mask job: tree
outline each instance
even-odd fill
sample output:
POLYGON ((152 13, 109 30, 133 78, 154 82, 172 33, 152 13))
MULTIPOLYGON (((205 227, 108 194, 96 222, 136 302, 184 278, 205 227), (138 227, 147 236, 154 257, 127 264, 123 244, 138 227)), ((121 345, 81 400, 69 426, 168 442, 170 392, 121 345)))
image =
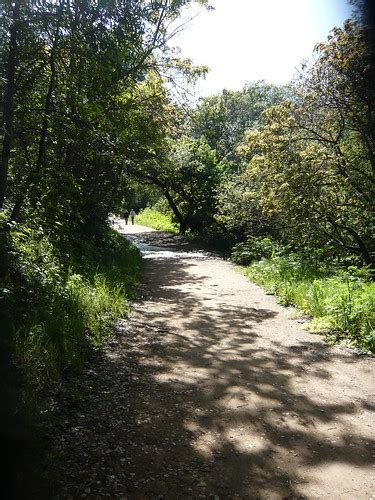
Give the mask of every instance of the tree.
MULTIPOLYGON (((166 44, 173 34, 169 27, 178 17, 181 10, 191 0, 166 0, 162 2, 126 0, 103 2, 53 1, 28 4, 21 16, 22 30, 18 30, 17 53, 17 68, 14 61, 14 27, 18 26, 16 4, 13 13, 14 21, 9 21, 3 39, 9 38, 8 49, 3 51, 13 69, 15 86, 9 77, 4 89, 14 89, 5 93, 5 103, 14 103, 4 108, 4 120, 13 124, 14 153, 9 157, 9 144, 2 148, 3 162, 6 168, 2 168, 1 188, 4 195, 8 183, 6 205, 12 212, 12 219, 18 219, 30 211, 42 218, 52 231, 57 221, 89 228, 96 224, 91 219, 104 221, 111 208, 111 200, 116 203, 116 197, 111 197, 122 175, 119 157, 117 130, 120 115, 129 114, 139 103, 129 98, 123 100, 124 95, 130 95, 151 70, 159 72, 185 65, 171 57, 166 44)), ((140 135, 137 146, 143 141, 140 135)))
POLYGON ((228 162, 236 162, 236 148, 242 141, 246 130, 257 127, 262 120, 261 116, 263 111, 272 105, 280 102, 288 95, 288 87, 279 87, 262 81, 246 84, 242 90, 238 91, 223 90, 221 93, 202 99, 190 114, 189 133, 196 138, 204 137, 211 148, 215 149, 220 160, 224 159, 228 162))
POLYGON ((216 204, 215 194, 222 171, 222 167, 217 160, 215 151, 211 149, 204 138, 196 139, 180 134, 181 110, 170 99, 164 81, 154 72, 150 72, 145 81, 138 85, 131 94, 124 94, 121 99, 137 101, 138 105, 134 111, 120 117, 117 126, 119 149, 124 160, 124 173, 144 183, 155 186, 166 199, 180 227, 181 233, 189 229, 199 230, 208 221, 212 222, 216 204))
POLYGON ((216 193, 223 171, 223 164, 217 161, 216 153, 203 138, 197 140, 189 137, 183 137, 173 145, 171 155, 169 160, 174 167, 174 172, 171 178, 170 188, 174 196, 174 200, 180 214, 179 221, 182 232, 188 228, 194 231, 200 231, 215 222, 214 216, 217 209, 216 193))
POLYGON ((367 51, 364 29, 354 22, 348 21, 342 29, 335 28, 326 44, 319 44, 316 48, 317 59, 313 66, 306 71, 296 85, 296 94, 294 99, 272 108, 264 113, 265 124, 260 130, 248 132, 240 153, 249 161, 245 176, 258 185, 257 200, 265 215, 277 218, 283 237, 300 245, 307 244, 315 246, 333 245, 338 251, 358 254, 365 264, 373 263, 374 237, 374 122, 374 111, 373 90, 370 86, 372 67, 368 68, 367 51))

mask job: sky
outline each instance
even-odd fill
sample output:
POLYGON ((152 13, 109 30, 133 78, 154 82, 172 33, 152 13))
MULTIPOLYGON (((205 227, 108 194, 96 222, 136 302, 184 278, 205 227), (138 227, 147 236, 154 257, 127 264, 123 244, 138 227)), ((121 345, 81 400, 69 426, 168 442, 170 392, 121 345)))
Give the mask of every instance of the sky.
POLYGON ((215 11, 207 11, 197 4, 185 11, 182 22, 196 15, 184 30, 173 38, 173 45, 181 47, 181 56, 191 58, 195 64, 209 66, 210 70, 205 80, 198 82, 195 89, 198 96, 205 96, 220 92, 224 88, 234 90, 240 90, 246 82, 263 79, 270 83, 280 84, 289 83, 301 62, 311 56, 316 43, 325 41, 331 29, 335 26, 342 26, 344 20, 350 17, 352 8, 346 0, 211 0, 210 4, 214 7, 215 11))

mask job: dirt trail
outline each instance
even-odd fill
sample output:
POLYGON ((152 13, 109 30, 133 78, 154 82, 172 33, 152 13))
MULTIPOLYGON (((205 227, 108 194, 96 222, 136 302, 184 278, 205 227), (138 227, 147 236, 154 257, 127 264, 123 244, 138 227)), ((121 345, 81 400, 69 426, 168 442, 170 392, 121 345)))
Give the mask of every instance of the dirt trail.
POLYGON ((297 321, 289 319, 288 312, 234 269, 230 263, 196 251, 179 238, 164 235, 140 226, 120 225, 120 232, 142 241, 145 258, 143 285, 146 300, 135 305, 130 319, 119 324, 119 337, 111 343, 81 380, 76 398, 70 396, 57 430, 55 453, 61 458, 54 493, 59 498, 113 498, 144 499, 211 498, 215 500, 229 498, 303 498, 364 499, 375 498, 373 480, 375 471, 374 425, 375 391, 373 375, 374 359, 339 348, 327 347, 320 337, 308 334, 297 321))

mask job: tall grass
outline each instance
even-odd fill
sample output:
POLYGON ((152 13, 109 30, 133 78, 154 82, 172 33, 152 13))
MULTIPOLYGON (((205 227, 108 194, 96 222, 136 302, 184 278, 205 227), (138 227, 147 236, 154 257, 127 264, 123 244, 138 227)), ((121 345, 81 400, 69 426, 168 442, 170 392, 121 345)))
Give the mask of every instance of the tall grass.
POLYGON ((308 327, 311 331, 324 332, 332 342, 346 338, 349 343, 369 351, 375 352, 375 283, 370 281, 369 271, 365 269, 351 268, 346 271, 338 271, 334 274, 329 274, 324 269, 320 269, 297 255, 276 256, 250 264, 244 272, 256 283, 262 286, 267 292, 277 295, 281 303, 296 306, 299 310, 313 318, 308 327))
POLYGON ((133 294, 140 270, 140 256, 138 250, 131 246, 129 242, 110 229, 102 236, 100 243, 82 238, 76 240, 69 253, 62 252, 53 245, 49 237, 35 230, 24 227, 11 232, 13 251, 12 275, 8 285, 15 330, 15 356, 18 366, 24 371, 27 379, 33 387, 41 387, 46 384, 58 382, 65 370, 80 370, 84 363, 88 349, 99 347, 110 332, 114 320, 126 314, 128 310, 128 300, 133 294))
POLYGON ((137 215, 137 223, 145 226, 153 228, 159 230, 171 233, 178 233, 178 228, 177 224, 173 223, 171 217, 168 215, 151 208, 146 208, 137 215))

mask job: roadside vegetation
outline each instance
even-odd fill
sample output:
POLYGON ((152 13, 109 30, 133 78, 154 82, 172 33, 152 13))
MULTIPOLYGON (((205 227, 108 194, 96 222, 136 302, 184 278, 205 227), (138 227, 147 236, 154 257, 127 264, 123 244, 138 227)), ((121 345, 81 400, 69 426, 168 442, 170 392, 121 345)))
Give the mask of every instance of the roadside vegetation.
POLYGON ((145 209, 141 210, 137 216, 137 223, 141 225, 152 228, 162 231, 172 233, 178 233, 178 225, 172 221, 172 217, 169 215, 152 208, 146 207, 145 209))
POLYGON ((125 315, 129 311, 128 301, 134 292, 140 271, 140 256, 138 250, 117 233, 109 228, 101 236, 100 245, 87 239, 75 239, 69 254, 64 253, 53 244, 50 236, 43 233, 42 229, 19 225, 10 232, 10 243, 13 257, 10 264, 8 279, 3 290, 6 294, 10 312, 14 320, 13 325, 15 333, 15 361, 27 374, 28 385, 35 389, 52 386, 60 381, 62 374, 71 371, 79 372, 83 368, 88 350, 99 348, 110 333, 113 321, 125 315))
POLYGON ((250 279, 264 288, 267 293, 276 295, 280 304, 297 307, 297 315, 304 315, 310 320, 306 325, 307 329, 313 332, 325 334, 328 342, 345 341, 346 345, 359 348, 365 351, 375 352, 375 284, 372 279, 371 270, 367 267, 348 266, 344 268, 333 260, 323 259, 321 253, 307 252, 292 253, 274 242, 269 238, 250 238, 246 243, 238 244, 233 250, 232 261, 244 265, 244 272, 250 279))
POLYGON ((306 269, 306 262, 301 262, 301 258, 294 255, 286 257, 278 257, 252 264, 245 272, 254 282, 264 287, 267 292, 277 295, 281 304, 297 306, 299 311, 310 316, 313 320, 305 326, 309 331, 326 334, 327 341, 334 343, 345 340, 345 345, 356 347, 366 351, 375 352, 375 284, 371 282, 369 270, 353 267, 335 274, 323 276, 314 269, 306 269))

